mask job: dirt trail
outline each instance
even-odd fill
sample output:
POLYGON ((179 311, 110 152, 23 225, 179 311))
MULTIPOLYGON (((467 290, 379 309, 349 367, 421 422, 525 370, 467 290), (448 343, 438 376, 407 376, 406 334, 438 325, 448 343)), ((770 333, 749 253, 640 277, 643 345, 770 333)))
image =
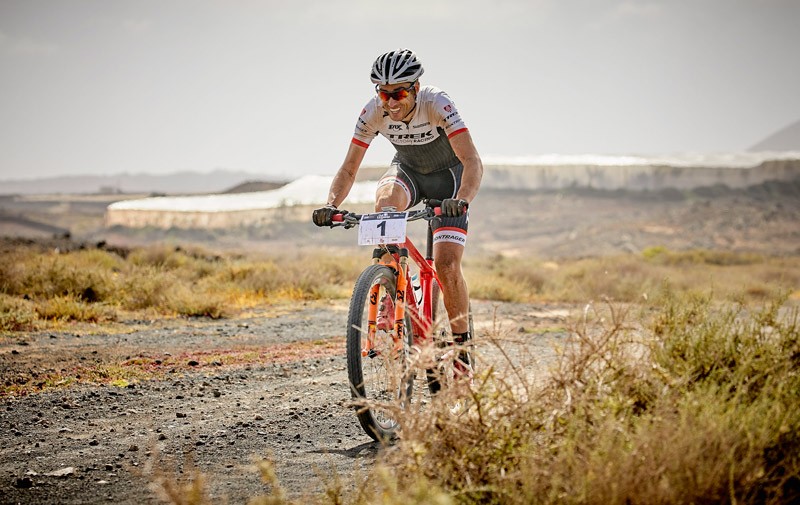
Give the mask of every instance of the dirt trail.
MULTIPOLYGON (((380 448, 362 431, 350 406, 343 341, 347 304, 342 300, 333 305, 312 303, 294 307, 278 306, 265 313, 235 320, 205 321, 128 322, 131 332, 120 334, 37 333, 0 340, 0 370, 4 381, 26 381, 60 370, 74 370, 77 366, 98 367, 145 360, 175 364, 163 379, 138 381, 126 387, 84 384, 21 397, 0 399, 0 503, 160 503, 152 488, 160 470, 179 478, 196 469, 205 473, 213 500, 239 504, 266 491, 253 464, 257 458, 270 457, 276 462, 278 478, 291 496, 318 491, 336 475, 349 484, 371 464, 380 448), (235 357, 249 357, 250 364, 226 364, 235 357)), ((566 308, 474 302, 479 333, 511 339, 543 357, 552 354, 551 343, 565 335, 556 329, 567 315, 566 308)))

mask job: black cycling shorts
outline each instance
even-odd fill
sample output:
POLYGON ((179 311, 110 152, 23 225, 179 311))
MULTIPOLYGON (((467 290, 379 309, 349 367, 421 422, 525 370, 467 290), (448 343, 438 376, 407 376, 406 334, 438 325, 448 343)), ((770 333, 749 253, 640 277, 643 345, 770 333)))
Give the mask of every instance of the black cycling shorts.
MULTIPOLYGON (((389 169, 379 180, 378 187, 390 184, 394 184, 400 187, 406 194, 410 203, 408 208, 412 207, 425 199, 437 199, 442 200, 455 197, 460 186, 463 172, 463 165, 459 164, 452 167, 427 174, 420 174, 403 166, 398 162, 393 162, 389 169)), ((469 210, 464 215, 457 217, 440 216, 432 220, 434 233, 434 244, 440 242, 450 242, 465 246, 468 227, 469 210)))

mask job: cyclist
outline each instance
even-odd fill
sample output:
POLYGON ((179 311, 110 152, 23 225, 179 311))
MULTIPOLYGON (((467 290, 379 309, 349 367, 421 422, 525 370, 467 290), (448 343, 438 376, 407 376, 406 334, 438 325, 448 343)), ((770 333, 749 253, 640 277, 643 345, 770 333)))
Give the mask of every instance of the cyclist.
POLYGON ((426 198, 442 200, 442 216, 434 220, 434 259, 442 286, 443 295, 455 342, 464 343, 470 340, 468 328, 468 289, 460 267, 467 236, 470 203, 478 192, 483 172, 483 164, 468 130, 448 94, 434 86, 421 86, 418 79, 425 71, 416 54, 409 49, 398 49, 383 54, 376 59, 371 69, 371 80, 375 84, 376 96, 367 103, 356 123, 355 132, 343 162, 332 182, 326 206, 313 211, 313 222, 318 226, 331 226, 333 214, 349 193, 367 149, 379 132, 392 143, 396 152, 389 169, 380 179, 377 186, 375 210, 406 210, 426 198))

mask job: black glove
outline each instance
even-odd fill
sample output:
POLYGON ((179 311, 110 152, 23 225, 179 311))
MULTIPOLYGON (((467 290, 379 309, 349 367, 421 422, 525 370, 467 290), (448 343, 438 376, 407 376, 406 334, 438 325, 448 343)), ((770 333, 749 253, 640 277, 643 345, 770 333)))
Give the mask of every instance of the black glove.
POLYGON ((449 198, 443 200, 441 206, 442 214, 449 217, 458 217, 463 215, 466 211, 469 205, 467 201, 463 199, 453 199, 449 198))
POLYGON ((332 226, 332 216, 337 213, 337 209, 333 204, 329 204, 324 207, 317 209, 313 211, 312 219, 315 224, 320 227, 325 226, 332 226))

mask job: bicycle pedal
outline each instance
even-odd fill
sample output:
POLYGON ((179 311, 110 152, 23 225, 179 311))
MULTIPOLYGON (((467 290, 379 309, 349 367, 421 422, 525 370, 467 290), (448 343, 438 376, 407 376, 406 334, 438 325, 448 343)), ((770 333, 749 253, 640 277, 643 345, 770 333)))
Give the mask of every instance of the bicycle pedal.
POLYGON ((372 349, 366 350, 368 349, 362 349, 361 352, 362 357, 366 357, 373 358, 377 357, 380 353, 376 349, 372 349))

